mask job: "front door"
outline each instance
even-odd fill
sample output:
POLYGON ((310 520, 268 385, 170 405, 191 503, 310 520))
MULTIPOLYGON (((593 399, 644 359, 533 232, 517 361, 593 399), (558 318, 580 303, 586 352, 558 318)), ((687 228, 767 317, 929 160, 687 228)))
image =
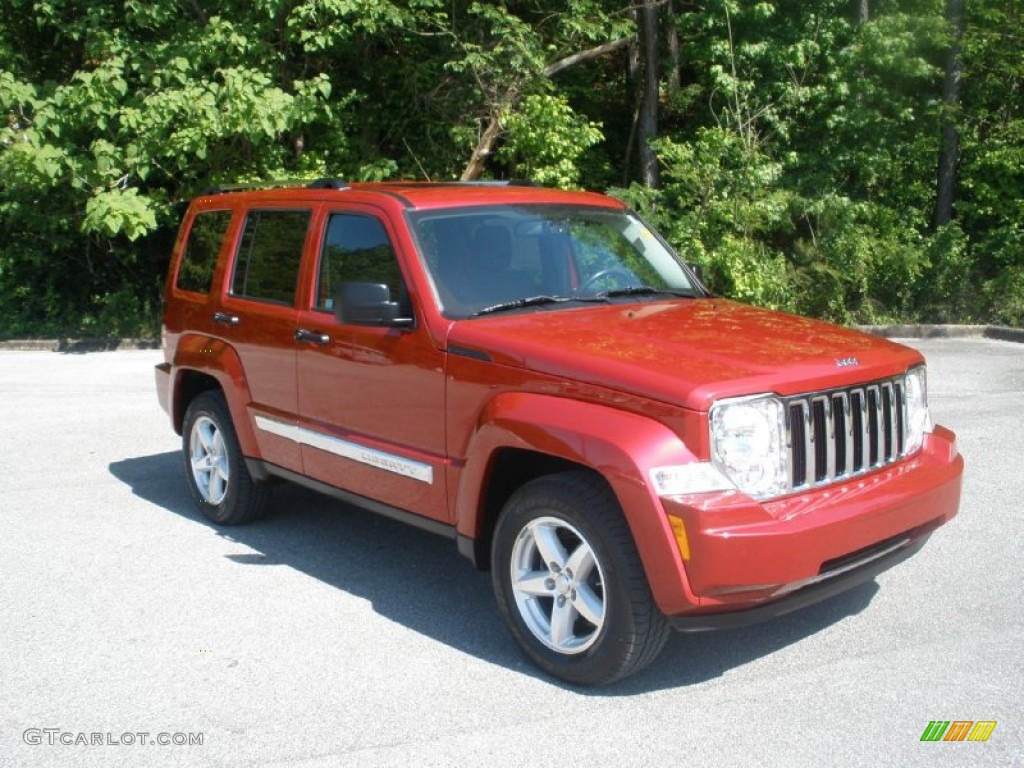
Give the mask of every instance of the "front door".
POLYGON ((385 219, 374 214, 372 207, 329 211, 324 225, 311 308, 299 314, 298 327, 305 340, 298 352, 298 396, 300 437, 304 474, 326 483, 437 520, 447 521, 444 462, 444 384, 443 353, 435 349, 422 321, 407 328, 344 325, 335 320, 333 302, 336 289, 342 282, 368 282, 385 284, 411 317, 414 311, 385 219))

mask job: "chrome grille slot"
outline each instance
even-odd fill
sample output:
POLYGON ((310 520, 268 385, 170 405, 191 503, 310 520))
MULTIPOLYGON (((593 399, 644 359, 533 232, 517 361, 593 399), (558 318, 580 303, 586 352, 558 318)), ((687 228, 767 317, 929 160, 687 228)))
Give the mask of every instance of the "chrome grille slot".
POLYGON ((822 485, 851 477, 894 462, 904 455, 904 379, 898 378, 847 388, 787 398, 785 411, 789 458, 791 491, 822 485))

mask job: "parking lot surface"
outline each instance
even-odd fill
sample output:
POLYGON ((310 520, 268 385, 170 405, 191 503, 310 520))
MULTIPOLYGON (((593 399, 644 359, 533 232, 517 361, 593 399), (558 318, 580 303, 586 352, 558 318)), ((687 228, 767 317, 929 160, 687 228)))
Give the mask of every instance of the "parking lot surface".
POLYGON ((645 671, 610 689, 578 690, 545 679, 521 658, 498 617, 488 579, 457 554, 453 543, 287 485, 275 488, 272 516, 252 526, 216 529, 197 514, 186 490, 179 443, 157 403, 152 381, 156 350, 77 354, 0 352, 0 766, 574 766, 957 766, 1024 765, 1024 569, 1020 545, 1024 514, 1024 345, 981 339, 910 341, 928 356, 933 417, 956 431, 967 465, 961 513, 913 558, 849 594, 767 624, 733 631, 672 637, 663 655, 645 671), (921 742, 922 733, 932 720, 996 721, 987 742, 921 742))

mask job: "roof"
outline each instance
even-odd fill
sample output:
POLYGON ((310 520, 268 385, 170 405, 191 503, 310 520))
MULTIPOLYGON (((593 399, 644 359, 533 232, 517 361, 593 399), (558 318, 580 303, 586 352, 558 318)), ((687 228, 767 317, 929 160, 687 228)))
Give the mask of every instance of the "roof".
POLYGON ((621 208, 623 203, 599 193, 560 190, 537 186, 528 182, 426 182, 408 181, 347 183, 339 179, 320 179, 313 182, 291 181, 249 185, 226 185, 203 190, 197 197, 228 196, 241 196, 258 201, 262 199, 279 201, 283 198, 294 200, 322 201, 336 196, 340 199, 352 197, 368 203, 375 195, 397 200, 404 208, 417 209, 445 208, 460 206, 529 203, 571 204, 621 208))

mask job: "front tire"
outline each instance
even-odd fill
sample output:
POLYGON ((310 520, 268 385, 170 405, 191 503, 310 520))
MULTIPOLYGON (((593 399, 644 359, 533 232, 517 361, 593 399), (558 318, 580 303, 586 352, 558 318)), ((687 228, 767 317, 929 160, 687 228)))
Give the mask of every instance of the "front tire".
POLYGON ((253 480, 246 467, 223 394, 215 389, 200 393, 188 406, 183 427, 183 454, 189 489, 200 510, 209 520, 220 525, 234 525, 250 522, 261 517, 265 509, 268 493, 266 485, 253 480))
POLYGON ((662 650, 669 632, 667 622, 654 603, 632 536, 612 491, 600 477, 581 470, 540 478, 524 485, 507 502, 498 521, 492 544, 492 583, 500 611, 523 652, 539 667, 554 677, 579 685, 603 685, 630 675, 650 663, 662 650))

